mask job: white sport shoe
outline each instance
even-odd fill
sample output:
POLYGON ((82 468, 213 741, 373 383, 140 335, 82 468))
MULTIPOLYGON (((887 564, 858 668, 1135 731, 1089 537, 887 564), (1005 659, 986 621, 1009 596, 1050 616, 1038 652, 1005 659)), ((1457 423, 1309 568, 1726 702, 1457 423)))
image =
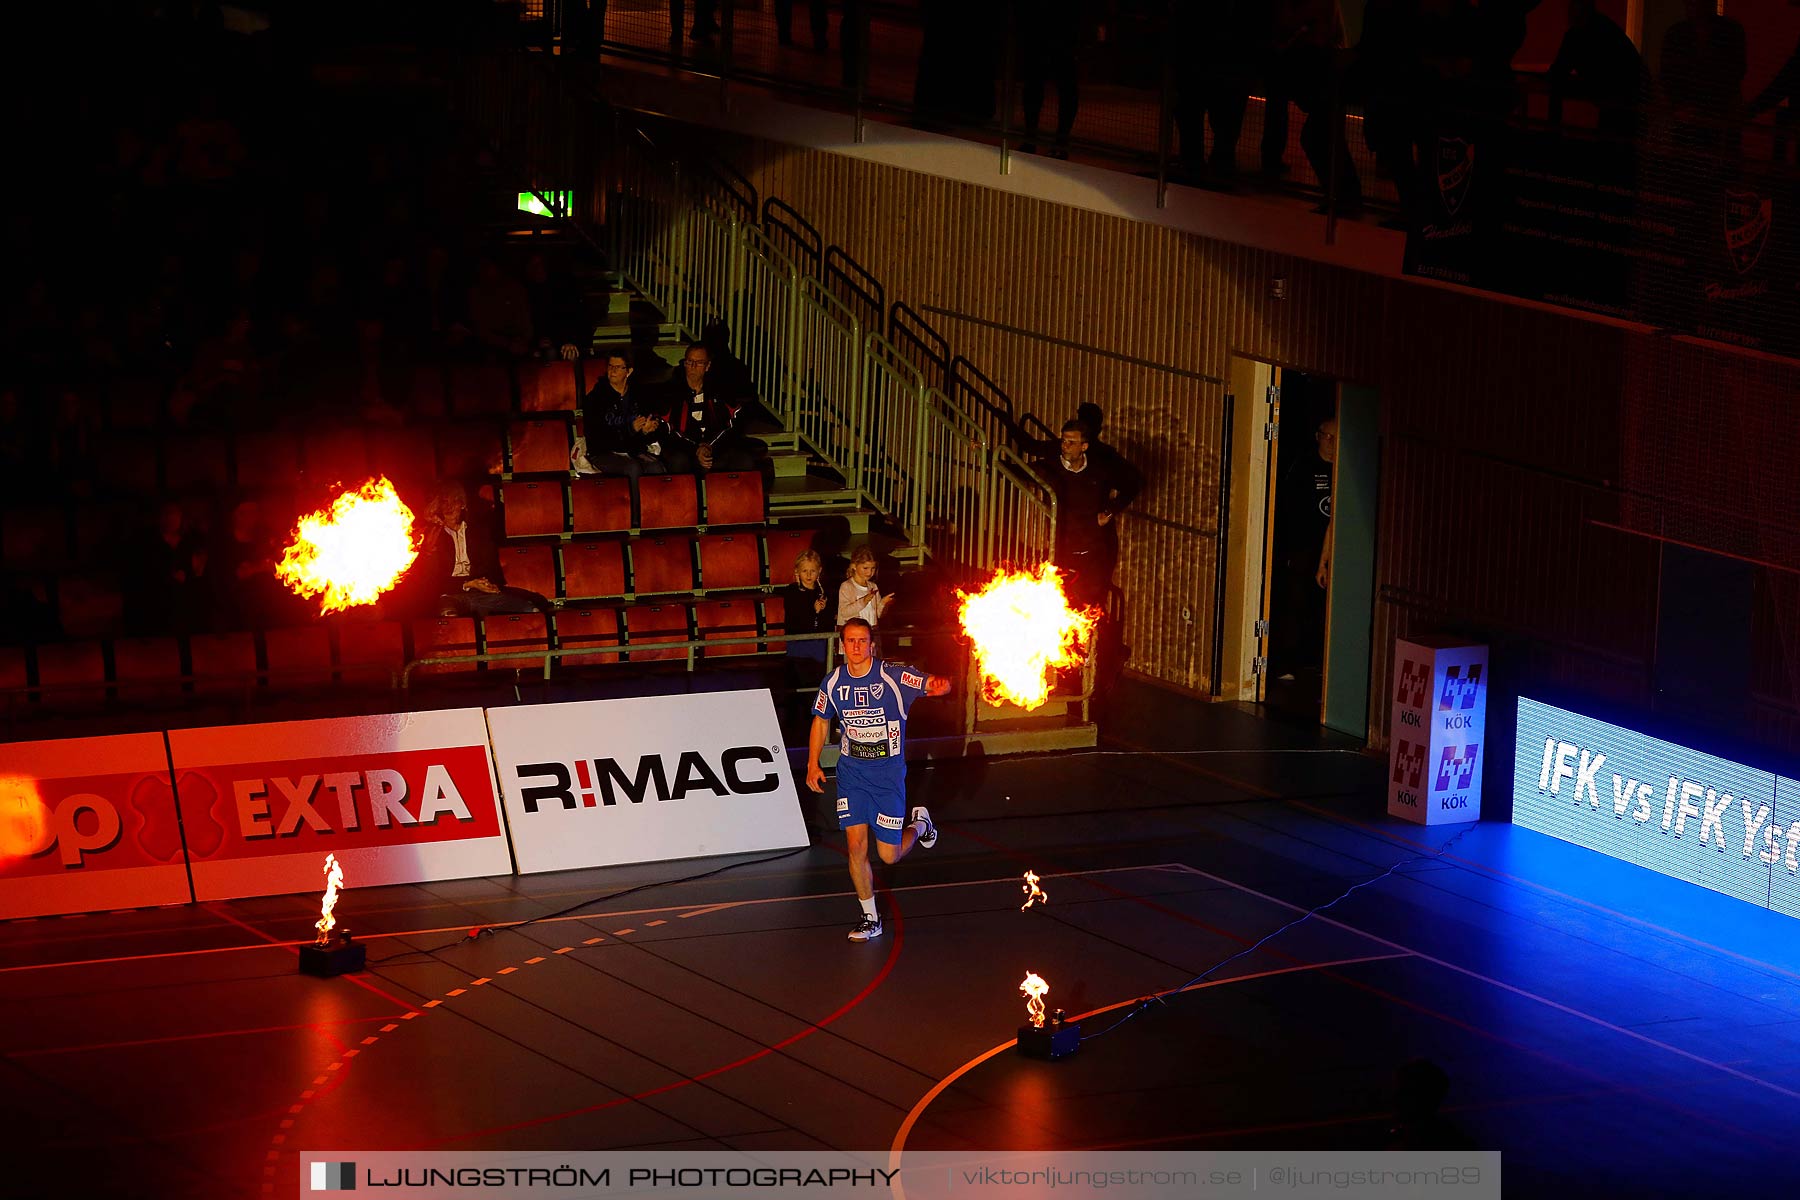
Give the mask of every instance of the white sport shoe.
POLYGON ((910 823, 918 824, 922 823, 925 827, 923 832, 917 838, 918 845, 926 849, 932 848, 937 842, 939 833, 937 828, 930 818, 928 810, 925 806, 916 806, 911 810, 910 823))
POLYGON ((864 917, 847 935, 849 940, 861 942, 879 938, 883 932, 883 926, 879 918, 873 918, 864 917))

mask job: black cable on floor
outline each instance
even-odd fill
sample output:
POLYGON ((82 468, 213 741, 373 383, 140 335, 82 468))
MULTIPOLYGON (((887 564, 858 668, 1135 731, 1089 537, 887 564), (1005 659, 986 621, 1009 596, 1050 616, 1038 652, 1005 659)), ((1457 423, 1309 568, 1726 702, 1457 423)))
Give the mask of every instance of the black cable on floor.
POLYGON ((433 956, 439 951, 470 942, 495 931, 517 929, 534 923, 568 915, 593 905, 612 901, 653 888, 691 883, 742 867, 776 862, 810 849, 810 845, 762 858, 727 864, 705 871, 674 879, 654 880, 629 887, 604 895, 591 897, 550 913, 541 914, 523 920, 473 927, 455 940, 430 948, 399 952, 379 958, 370 958, 367 963, 371 966, 421 956, 433 956))
POLYGON ((1384 880, 1404 866, 1440 856, 1476 826, 1471 824, 1432 853, 1411 856, 1397 861, 1382 873, 1352 885, 1330 900, 1314 907, 1266 935, 1253 944, 1219 961, 1177 987, 1136 1001, 1122 1016, 1104 1028, 1083 1036, 1080 1041, 1087 1042, 1111 1032, 1154 1005, 1166 1003, 1164 997, 1180 993, 1205 979, 1232 963, 1254 952, 1287 930, 1340 903, 1356 891, 1384 880))

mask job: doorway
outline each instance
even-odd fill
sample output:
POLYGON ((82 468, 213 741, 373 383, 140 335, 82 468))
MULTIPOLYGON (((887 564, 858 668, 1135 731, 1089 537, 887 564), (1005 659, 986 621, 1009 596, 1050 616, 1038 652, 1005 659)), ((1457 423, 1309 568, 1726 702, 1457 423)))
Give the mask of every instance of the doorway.
POLYGON ((1371 646, 1379 448, 1379 407, 1375 392, 1322 375, 1235 357, 1229 382, 1234 404, 1234 443, 1244 449, 1235 455, 1220 697, 1260 703, 1270 713, 1300 723, 1325 726, 1359 737, 1366 737, 1371 646))

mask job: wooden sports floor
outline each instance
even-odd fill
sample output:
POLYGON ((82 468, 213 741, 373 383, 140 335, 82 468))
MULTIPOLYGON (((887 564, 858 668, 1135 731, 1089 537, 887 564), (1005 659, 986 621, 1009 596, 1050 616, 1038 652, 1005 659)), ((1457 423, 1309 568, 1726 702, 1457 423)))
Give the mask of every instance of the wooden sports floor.
POLYGON ((816 805, 814 846, 791 854, 347 891, 338 913, 369 946, 367 973, 326 981, 297 974, 295 944, 310 937, 317 897, 287 897, 0 924, 0 1125, 11 1148, 7 1194, 206 1198, 298 1195, 297 1152, 419 1149, 711 1149, 1380 1148, 1392 1142, 1395 1069, 1424 1056, 1451 1080, 1432 1139, 1501 1152, 1508 1196, 1792 1195, 1800 1162, 1800 942, 1790 921, 1498 823, 1426 831, 1381 816, 1382 764, 1341 744, 1217 705, 1182 720, 1130 724, 1155 750, 1111 741, 1099 752, 914 764, 912 800, 931 805, 943 838, 880 876, 887 935, 863 946, 844 939, 858 914, 825 804, 816 805), (1071 1059, 1048 1064, 1012 1052, 1027 970, 1048 980, 1050 1005, 1082 1017, 1087 1039, 1071 1059), (1021 874, 1041 875, 1049 904, 1021 913, 1021 874))

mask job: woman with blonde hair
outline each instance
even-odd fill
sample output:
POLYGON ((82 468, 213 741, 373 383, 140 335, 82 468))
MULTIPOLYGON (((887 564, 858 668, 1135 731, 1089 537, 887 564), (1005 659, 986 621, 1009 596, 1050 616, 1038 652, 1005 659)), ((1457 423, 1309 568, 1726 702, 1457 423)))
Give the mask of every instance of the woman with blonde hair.
POLYGON ((895 593, 883 595, 876 583, 877 561, 874 551, 866 544, 853 551, 845 579, 839 589, 836 616, 836 627, 841 631, 846 621, 856 617, 867 621, 873 630, 878 624, 881 615, 891 607, 895 599, 895 593))

